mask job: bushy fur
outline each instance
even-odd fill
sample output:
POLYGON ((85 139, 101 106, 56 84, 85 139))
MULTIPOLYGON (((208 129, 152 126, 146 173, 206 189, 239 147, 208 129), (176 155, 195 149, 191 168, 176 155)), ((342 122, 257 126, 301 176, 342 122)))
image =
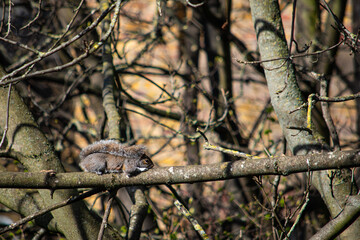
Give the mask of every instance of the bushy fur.
POLYGON ((153 164, 151 160, 146 154, 146 147, 141 145, 127 146, 123 145, 118 142, 114 140, 101 140, 94 143, 83 149, 80 154, 80 158, 81 160, 79 166, 85 171, 90 172, 94 172, 98 174, 120 172, 125 172, 129 176, 134 175, 139 172, 145 171, 153 167, 153 164))
POLYGON ((86 157, 90 154, 95 153, 106 153, 123 157, 132 158, 137 158, 143 155, 146 151, 146 147, 141 145, 127 146, 124 145, 115 140, 100 140, 86 147, 81 151, 80 155, 80 159, 84 159, 86 157))

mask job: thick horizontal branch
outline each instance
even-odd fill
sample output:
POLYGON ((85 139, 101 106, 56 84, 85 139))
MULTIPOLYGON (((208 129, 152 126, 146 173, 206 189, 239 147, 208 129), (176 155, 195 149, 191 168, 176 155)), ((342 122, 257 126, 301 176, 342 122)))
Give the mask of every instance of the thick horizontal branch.
POLYGON ((117 188, 126 186, 141 185, 174 184, 224 180, 228 179, 258 175, 286 175, 294 173, 330 169, 334 169, 354 167, 360 166, 360 150, 355 150, 351 151, 343 151, 292 157, 286 156, 262 159, 241 160, 230 162, 202 165, 167 167, 162 167, 154 168, 142 173, 137 176, 128 178, 123 174, 111 174, 97 175, 93 173, 71 172, 73 173, 54 173, 34 172, 30 173, 4 172, 0 174, 0 188, 31 188, 60 189, 73 188, 94 187, 117 188))

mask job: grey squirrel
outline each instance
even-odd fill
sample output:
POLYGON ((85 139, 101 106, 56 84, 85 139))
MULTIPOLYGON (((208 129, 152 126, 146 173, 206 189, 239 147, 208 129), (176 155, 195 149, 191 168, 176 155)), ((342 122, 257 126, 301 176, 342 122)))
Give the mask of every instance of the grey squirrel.
POLYGON ((86 147, 81 151, 80 156, 80 166, 84 171, 89 172, 94 172, 98 174, 109 173, 115 173, 124 172, 129 177, 137 174, 140 172, 146 171, 153 167, 154 165, 150 158, 145 153, 147 147, 139 145, 129 146, 125 146, 117 141, 113 140, 100 140, 86 147))

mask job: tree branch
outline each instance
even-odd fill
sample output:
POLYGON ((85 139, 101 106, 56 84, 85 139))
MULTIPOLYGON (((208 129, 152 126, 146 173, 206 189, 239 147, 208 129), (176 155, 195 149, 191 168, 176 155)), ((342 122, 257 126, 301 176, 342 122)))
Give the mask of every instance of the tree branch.
POLYGON ((77 172, 52 174, 40 172, 29 172, 25 173, 13 172, 4 172, 0 174, 0 188, 18 188, 57 189, 80 188, 87 187, 92 188, 96 187, 109 188, 118 188, 126 186, 143 185, 174 184, 224 180, 249 176, 260 175, 287 175, 300 172, 356 167, 360 166, 360 150, 334 152, 301 156, 285 156, 262 159, 254 159, 246 161, 239 160, 237 161, 212 164, 187 166, 165 167, 154 168, 137 176, 129 178, 122 174, 110 174, 98 175, 91 173, 81 173, 77 172))
POLYGON ((314 235, 309 239, 311 240, 318 240, 333 239, 335 238, 341 233, 359 217, 360 213, 360 196, 356 195, 358 196, 350 196, 342 212, 335 218, 328 223, 322 228, 314 235))
POLYGON ((147 214, 148 206, 145 195, 142 189, 140 188, 134 188, 136 189, 132 189, 129 191, 133 191, 132 196, 134 204, 131 207, 131 209, 129 219, 129 228, 127 234, 127 239, 131 240, 134 239, 139 239, 140 237, 142 226, 144 221, 147 214))

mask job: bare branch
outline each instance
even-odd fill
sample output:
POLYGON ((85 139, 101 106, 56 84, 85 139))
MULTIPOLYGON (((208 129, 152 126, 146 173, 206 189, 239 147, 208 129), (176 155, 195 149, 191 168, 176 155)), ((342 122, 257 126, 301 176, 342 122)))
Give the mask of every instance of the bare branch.
POLYGON ((338 216, 328 223, 314 235, 309 239, 311 240, 317 240, 334 239, 339 235, 350 225, 359 217, 360 213, 360 196, 358 195, 356 196, 349 196, 349 197, 345 206, 343 210, 338 216))
POLYGON ((318 154, 295 156, 286 156, 238 161, 201 165, 180 166, 172 167, 160 167, 151 169, 134 177, 129 178, 124 174, 109 174, 99 175, 91 173, 58 173, 50 175, 46 173, 36 172, 21 173, 17 172, 4 172, 0 174, 0 188, 20 188, 53 189, 61 189, 85 187, 95 187, 118 188, 126 186, 141 185, 174 184, 224 180, 249 176, 260 175, 288 175, 293 173, 313 171, 328 169, 337 169, 355 167, 360 166, 360 150, 347 151, 333 152, 318 154))
POLYGON ((36 16, 33 18, 35 19, 33 19, 24 26, 19 29, 22 30, 28 27, 38 19, 40 15, 41 9, 42 0, 39 0, 38 4, 39 6, 36 16))
POLYGON ((324 50, 320 50, 312 53, 294 54, 287 57, 281 57, 269 59, 267 59, 256 61, 244 61, 239 59, 235 59, 238 63, 245 64, 259 64, 263 63, 276 61, 290 59, 306 57, 311 56, 318 55, 326 52, 338 47, 339 46, 345 41, 343 39, 336 44, 324 50))
POLYGON ((101 191, 100 189, 94 189, 85 193, 68 199, 63 201, 64 202, 57 203, 44 209, 37 212, 31 215, 21 219, 18 221, 8 226, 1 229, 0 230, 0 234, 4 233, 8 231, 16 228, 23 224, 24 224, 44 214, 54 210, 65 206, 84 199, 97 193, 101 191))
POLYGON ((107 225, 109 216, 110 214, 112 203, 115 197, 117 190, 112 190, 109 197, 104 215, 103 214, 103 219, 101 225, 98 235, 98 240, 102 240, 103 239, 104 231, 107 225))
POLYGON ((140 237, 140 236, 142 225, 146 216, 148 208, 148 203, 147 203, 145 195, 141 188, 133 188, 129 191, 135 191, 129 194, 134 197, 133 198, 134 203, 131 207, 131 210, 129 222, 129 226, 127 239, 133 240, 141 238, 140 237))
MULTIPOLYGON (((37 58, 25 64, 8 74, 3 76, 0 80, 1 85, 8 84, 6 83, 17 81, 24 78, 26 76, 23 76, 15 80, 10 81, 6 82, 7 79, 12 78, 20 72, 24 70, 45 58, 55 53, 68 46, 72 43, 79 39, 87 33, 95 28, 107 15, 110 11, 116 7, 117 8, 115 13, 114 16, 117 17, 119 13, 121 2, 120 0, 114 3, 107 9, 89 26, 83 30, 78 34, 66 42, 63 43, 56 47, 50 51, 39 54, 37 58)), ((107 32, 101 40, 93 46, 90 52, 96 51, 104 42, 109 36, 112 31, 108 32, 107 32)), ((55 67, 53 71, 59 71, 55 67)), ((79 57, 81 61, 83 59, 79 57)), ((43 74, 46 73, 45 71, 43 74)))

